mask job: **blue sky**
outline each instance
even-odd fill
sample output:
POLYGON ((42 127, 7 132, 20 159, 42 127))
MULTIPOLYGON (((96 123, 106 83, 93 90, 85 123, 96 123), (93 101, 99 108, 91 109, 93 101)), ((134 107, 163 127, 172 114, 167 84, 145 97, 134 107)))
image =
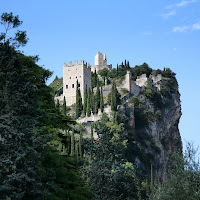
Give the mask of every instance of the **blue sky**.
POLYGON ((199 129, 200 117, 199 115, 200 111, 199 101, 200 97, 200 28, 200 0, 142 0, 138 1, 134 0, 103 0, 99 1, 95 0, 61 0, 57 1, 49 0, 17 0, 1 0, 0 14, 4 12, 12 12, 23 20, 23 24, 20 30, 26 30, 29 38, 27 46, 22 49, 26 55, 39 55, 40 59, 39 64, 55 72, 48 83, 52 82, 56 75, 62 77, 62 63, 65 62, 83 59, 94 65, 94 56, 99 51, 107 54, 108 63, 115 67, 117 63, 121 63, 125 59, 129 60, 132 67, 146 62, 154 69, 169 67, 177 74, 177 78, 181 95, 182 109, 182 115, 179 126, 183 142, 188 141, 193 141, 196 146, 200 144, 200 133, 199 129))

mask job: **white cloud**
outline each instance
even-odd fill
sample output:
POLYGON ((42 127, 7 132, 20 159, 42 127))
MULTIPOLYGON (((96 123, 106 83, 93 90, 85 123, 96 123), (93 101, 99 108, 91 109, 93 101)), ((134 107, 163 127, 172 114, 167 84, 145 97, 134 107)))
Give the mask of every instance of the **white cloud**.
POLYGON ((172 31, 175 32, 184 32, 191 31, 200 30, 200 22, 187 26, 184 26, 174 27, 172 31))
POLYGON ((170 17, 171 16, 176 15, 176 10, 173 10, 167 13, 161 14, 162 17, 166 19, 170 17))
POLYGON ((182 7, 187 5, 193 3, 197 2, 197 0, 184 0, 180 2, 181 3, 173 4, 169 5, 164 8, 166 9, 170 9, 178 7, 182 7))
POLYGON ((190 26, 183 26, 179 27, 175 27, 173 28, 173 32, 187 32, 188 29, 190 29, 190 26))
POLYGON ((200 30, 200 22, 193 24, 191 27, 192 30, 200 30))

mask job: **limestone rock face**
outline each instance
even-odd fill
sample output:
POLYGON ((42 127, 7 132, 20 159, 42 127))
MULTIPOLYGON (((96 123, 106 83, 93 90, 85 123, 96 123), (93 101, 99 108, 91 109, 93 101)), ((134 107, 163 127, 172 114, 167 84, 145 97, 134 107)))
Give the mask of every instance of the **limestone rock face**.
MULTIPOLYGON (((176 152, 182 152, 182 142, 178 126, 181 115, 180 95, 178 91, 178 85, 176 81, 172 88, 174 88, 173 92, 169 92, 169 96, 165 96, 161 95, 160 87, 162 90, 162 81, 160 80, 158 81, 152 81, 151 88, 159 94, 162 102, 162 106, 158 108, 153 102, 154 100, 147 98, 144 93, 146 86, 141 85, 141 93, 137 97, 142 103, 143 108, 143 113, 152 113, 153 118, 148 116, 148 122, 143 126, 137 127, 137 123, 134 122, 135 119, 137 122, 137 113, 135 105, 130 102, 131 96, 127 101, 126 110, 128 106, 129 108, 127 119, 130 127, 128 132, 134 135, 135 133, 136 139, 140 135, 144 140, 138 144, 142 149, 141 151, 147 155, 151 155, 152 158, 148 164, 149 165, 153 164, 153 172, 155 179, 155 183, 159 179, 161 180, 166 179, 167 170, 169 169, 170 161, 171 156, 176 152), (159 117, 154 117, 158 115, 159 113, 159 117), (143 136, 142 134, 146 135, 148 136, 143 136)), ((144 159, 136 155, 135 159, 135 163, 137 163, 138 167, 142 169, 147 168, 144 163, 144 159)), ((141 117, 140 120, 144 120, 141 117)), ((145 159, 149 157, 147 156, 145 159)))
POLYGON ((158 177, 166 179, 166 174, 167 170, 169 167, 170 159, 171 157, 175 152, 182 151, 182 142, 178 126, 181 115, 181 114, 180 96, 178 92, 177 94, 172 94, 172 97, 168 107, 162 109, 162 115, 159 121, 156 121, 152 123, 149 123, 148 127, 146 129, 147 133, 153 136, 153 140, 154 140, 156 146, 160 148, 160 153, 154 154, 155 156, 155 176, 158 177))

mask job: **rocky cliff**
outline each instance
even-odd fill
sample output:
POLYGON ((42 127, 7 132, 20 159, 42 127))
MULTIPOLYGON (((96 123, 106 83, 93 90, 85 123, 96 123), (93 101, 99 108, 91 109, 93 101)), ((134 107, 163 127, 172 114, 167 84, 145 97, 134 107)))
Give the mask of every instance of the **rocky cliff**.
POLYGON ((136 86, 137 95, 135 94, 129 95, 125 98, 123 103, 119 107, 119 111, 126 116, 128 126, 126 130, 130 135, 131 145, 129 153, 132 157, 131 161, 135 161, 136 165, 147 175, 149 179, 151 164, 153 168, 154 181, 166 179, 167 170, 169 169, 171 156, 176 152, 182 151, 182 142, 178 126, 181 115, 180 95, 178 89, 178 85, 174 74, 170 76, 166 75, 159 79, 159 81, 155 81, 152 77, 148 78, 144 75, 146 81, 138 81, 141 84, 136 86), (140 91, 138 95, 138 86, 140 91))

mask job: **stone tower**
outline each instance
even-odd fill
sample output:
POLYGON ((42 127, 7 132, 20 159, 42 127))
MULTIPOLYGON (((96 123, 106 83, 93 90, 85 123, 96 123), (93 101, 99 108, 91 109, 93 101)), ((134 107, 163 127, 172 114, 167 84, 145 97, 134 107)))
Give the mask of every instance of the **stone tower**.
POLYGON ((71 61, 70 63, 69 61, 68 66, 65 62, 63 65, 63 98, 65 95, 67 107, 68 106, 70 106, 75 103, 76 103, 76 94, 77 80, 80 85, 80 89, 83 103, 84 101, 84 93, 87 86, 87 89, 91 88, 91 69, 89 65, 83 60, 82 60, 80 64, 76 61, 75 61, 73 66, 71 61))
POLYGON ((94 72, 95 70, 98 71, 105 68, 110 69, 112 69, 112 65, 108 65, 107 62, 106 54, 103 55, 101 52, 98 52, 95 56, 95 65, 91 67, 91 71, 94 72))
POLYGON ((132 93, 131 88, 131 77, 132 75, 130 71, 127 71, 126 78, 125 76, 126 82, 126 87, 129 92, 132 93))

